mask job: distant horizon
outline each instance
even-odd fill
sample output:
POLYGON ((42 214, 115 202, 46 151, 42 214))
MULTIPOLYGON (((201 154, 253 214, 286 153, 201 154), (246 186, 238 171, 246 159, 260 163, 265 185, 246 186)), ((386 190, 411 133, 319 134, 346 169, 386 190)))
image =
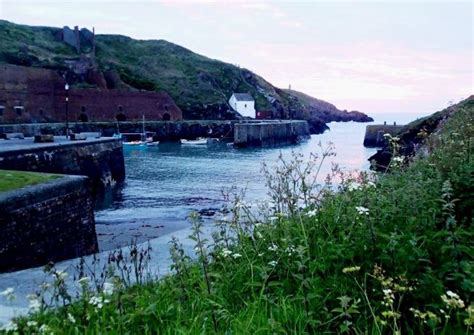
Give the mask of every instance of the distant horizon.
POLYGON ((165 40, 207 57, 247 68, 277 87, 293 89, 333 104, 339 109, 357 110, 372 116, 394 114, 427 115, 473 95, 472 2, 426 2, 417 3, 331 2, 238 1, 218 2, 202 0, 123 2, 60 1, 6 1, 0 2, 0 18, 14 23, 35 26, 95 28, 97 34, 116 34, 144 40, 165 40))

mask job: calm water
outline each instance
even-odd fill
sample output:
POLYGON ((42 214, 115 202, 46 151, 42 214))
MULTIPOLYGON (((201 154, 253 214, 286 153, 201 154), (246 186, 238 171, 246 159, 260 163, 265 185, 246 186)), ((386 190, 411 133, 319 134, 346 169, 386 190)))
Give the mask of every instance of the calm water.
MULTIPOLYGON (((364 170, 369 168, 368 158, 376 151, 362 146, 366 123, 330 123, 331 130, 321 135, 313 135, 310 140, 299 145, 276 148, 254 149, 237 149, 218 146, 194 145, 162 145, 154 147, 124 147, 127 178, 125 185, 116 191, 110 198, 106 208, 98 211, 96 215, 97 229, 102 250, 127 244, 133 236, 140 241, 160 236, 165 233, 181 229, 186 225, 186 217, 190 211, 208 208, 219 208, 222 203, 221 191, 232 186, 240 188, 247 187, 247 200, 264 198, 266 193, 261 171, 262 161, 273 165, 281 152, 284 157, 289 157, 292 151, 299 151, 307 157, 310 153, 318 151, 318 143, 334 143, 337 156, 330 159, 345 170, 364 170)), ((406 120, 386 116, 377 122, 386 119, 389 123, 395 120, 399 123, 406 121, 413 120, 414 116, 406 116, 406 120)), ((329 171, 330 165, 328 161, 325 171, 329 171)))

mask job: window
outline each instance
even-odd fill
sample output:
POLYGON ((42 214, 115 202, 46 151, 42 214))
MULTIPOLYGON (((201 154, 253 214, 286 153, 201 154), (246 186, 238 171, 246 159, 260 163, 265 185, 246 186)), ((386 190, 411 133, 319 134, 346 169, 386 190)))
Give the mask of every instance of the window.
POLYGON ((121 105, 118 106, 118 111, 121 112, 123 111, 123 106, 121 105))
POLYGON ((244 104, 244 107, 247 108, 247 104, 244 104))
POLYGON ((169 109, 168 105, 165 105, 164 108, 167 112, 169 109))
POLYGON ((0 105, 0 116, 3 116, 4 115, 5 107, 6 106, 0 105))
POLYGON ((171 118, 170 114, 168 113, 164 113, 162 118, 164 122, 165 121, 169 121, 171 118))
POLYGON ((14 110, 17 115, 17 116, 21 116, 23 112, 24 108, 23 106, 14 106, 14 110))
POLYGON ((81 106, 81 111, 83 114, 86 110, 85 106, 81 106))
POLYGON ((43 109, 40 109, 39 111, 39 115, 42 116, 43 116, 44 112, 43 109))

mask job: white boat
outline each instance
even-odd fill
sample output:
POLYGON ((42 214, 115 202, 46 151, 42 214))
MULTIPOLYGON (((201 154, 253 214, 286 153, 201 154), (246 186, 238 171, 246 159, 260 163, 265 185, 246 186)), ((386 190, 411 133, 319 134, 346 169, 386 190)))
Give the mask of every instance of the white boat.
POLYGON ((206 145, 208 143, 206 138, 199 138, 195 140, 188 140, 182 139, 181 142, 182 145, 206 145))

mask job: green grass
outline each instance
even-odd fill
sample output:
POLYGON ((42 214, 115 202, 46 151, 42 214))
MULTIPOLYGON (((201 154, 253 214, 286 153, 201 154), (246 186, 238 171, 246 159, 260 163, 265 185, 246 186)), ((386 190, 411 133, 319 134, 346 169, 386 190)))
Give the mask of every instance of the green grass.
POLYGON ((4 192, 42 183, 55 179, 60 178, 60 176, 48 174, 29 172, 18 171, 0 170, 0 192, 4 192))
POLYGON ((474 238, 472 215, 472 203, 474 197, 472 147, 474 132, 473 105, 468 103, 454 114, 441 131, 428 138, 429 156, 415 157, 407 167, 394 158, 388 174, 342 175, 336 170, 337 183, 312 184, 311 180, 321 161, 331 156, 330 151, 323 151, 319 158, 306 163, 296 154, 291 161, 281 162, 277 171, 266 171, 267 185, 275 206, 262 206, 256 213, 237 195, 231 202, 229 219, 219 223, 211 240, 205 240, 202 231, 202 223, 197 215, 192 217, 195 260, 190 259, 176 239, 169 244, 174 273, 161 279, 130 286, 129 277, 142 271, 148 253, 132 248, 128 265, 123 260, 124 255, 115 253, 104 266, 103 276, 93 281, 99 288, 98 292, 83 282, 81 296, 72 304, 62 273, 50 268, 46 271, 51 275, 50 289, 40 289, 36 300, 40 306, 31 316, 16 321, 21 333, 36 333, 41 326, 59 334, 290 334, 470 334, 474 323, 474 238), (53 309, 43 297, 49 294, 63 307, 53 309), (114 293, 101 290, 104 280, 114 287, 114 293))

